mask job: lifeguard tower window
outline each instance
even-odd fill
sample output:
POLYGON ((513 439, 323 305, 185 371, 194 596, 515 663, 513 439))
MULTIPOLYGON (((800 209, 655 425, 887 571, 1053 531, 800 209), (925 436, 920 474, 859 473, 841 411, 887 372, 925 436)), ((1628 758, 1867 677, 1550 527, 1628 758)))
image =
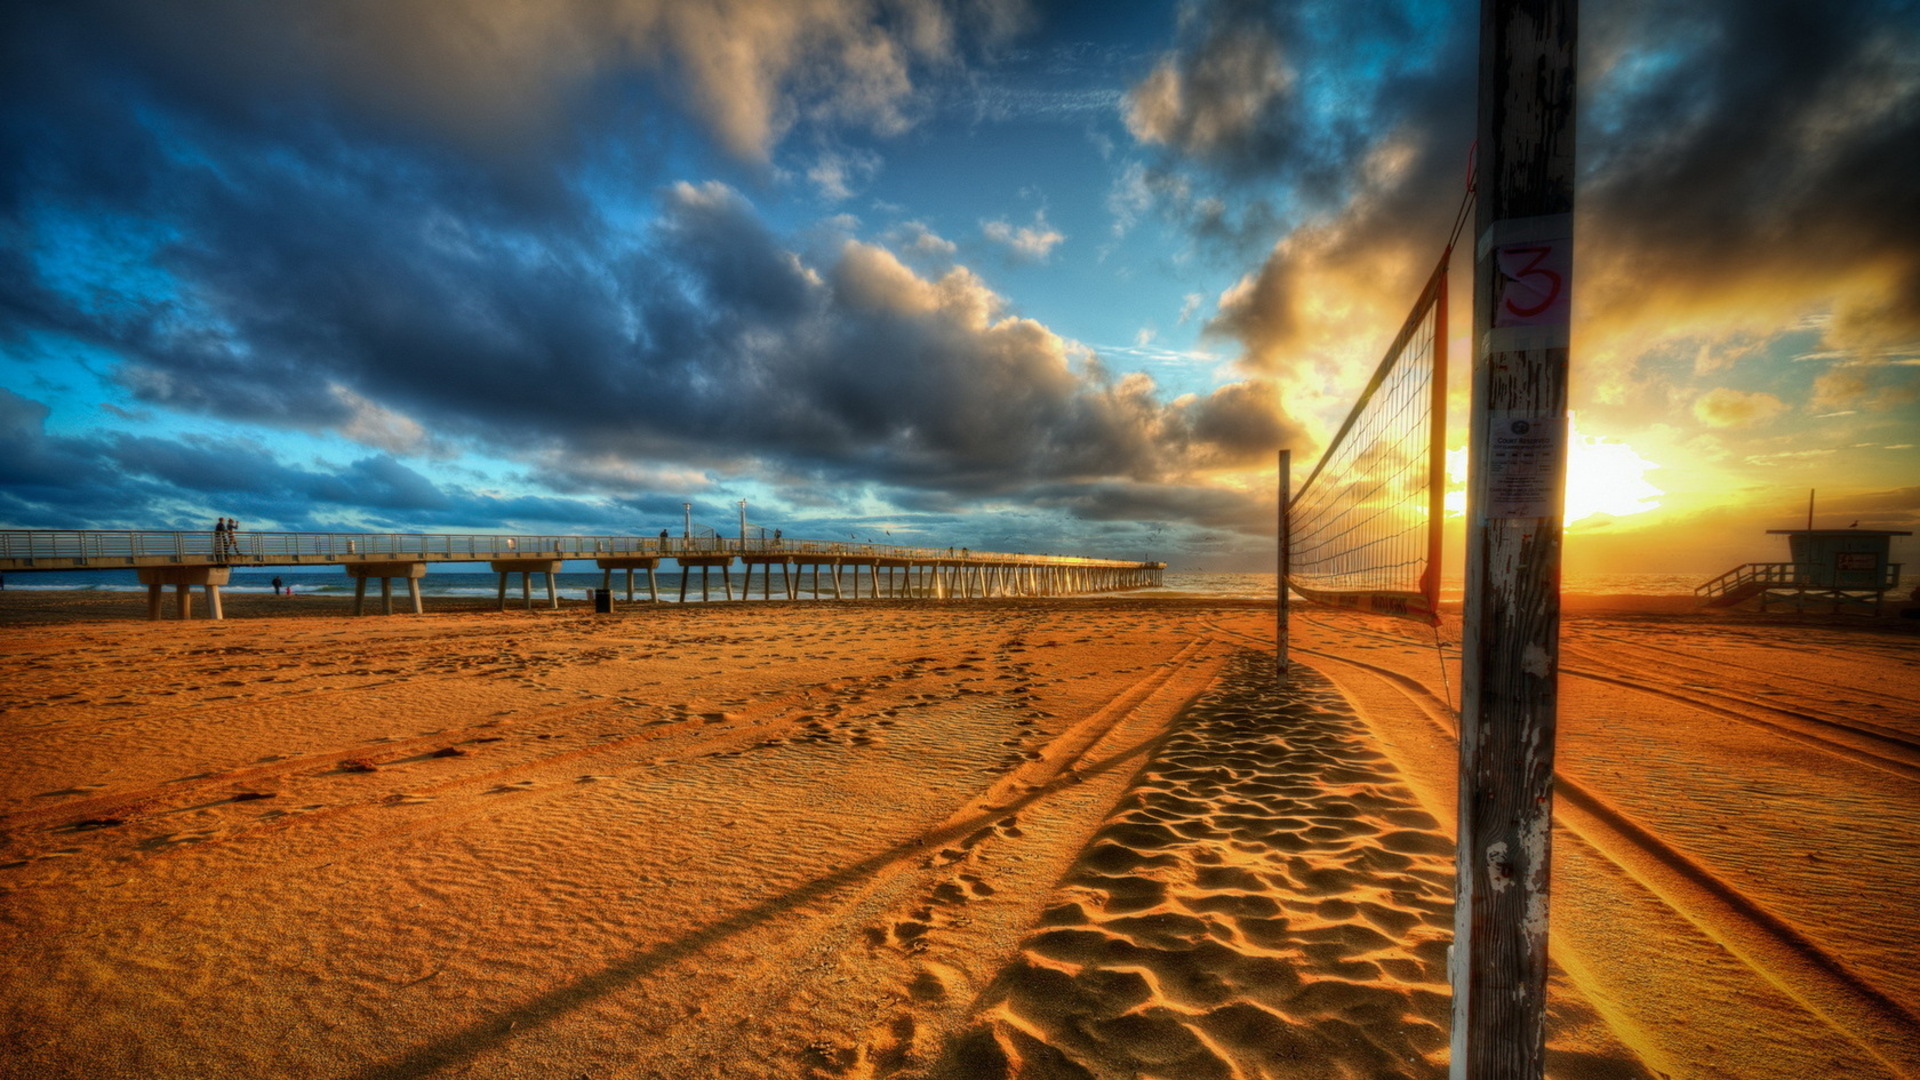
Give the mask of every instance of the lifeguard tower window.
POLYGON ((1775 603, 1801 609, 1811 605, 1831 606, 1832 610, 1871 608, 1877 611, 1884 594, 1898 586, 1902 565, 1890 562, 1891 538, 1912 535, 1909 531, 1850 529, 1769 530, 1769 534, 1788 536, 1790 563, 1748 563, 1696 588, 1696 595, 1704 606, 1729 607, 1757 597, 1762 611, 1775 603))
POLYGON ((1788 536, 1790 554, 1798 579, 1810 586, 1821 588, 1892 588, 1895 582, 1882 583, 1889 563, 1890 538, 1911 533, 1847 529, 1843 530, 1771 530, 1770 534, 1788 536))

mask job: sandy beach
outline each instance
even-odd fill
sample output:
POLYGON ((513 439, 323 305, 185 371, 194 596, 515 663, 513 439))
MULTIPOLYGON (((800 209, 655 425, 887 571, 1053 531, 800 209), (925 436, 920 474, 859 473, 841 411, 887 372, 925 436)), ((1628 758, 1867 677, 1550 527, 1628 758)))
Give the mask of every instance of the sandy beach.
MULTIPOLYGON (((0 1075, 25 1078, 782 1077, 1438 1077, 1446 1075, 1457 629, 1310 610, 1295 623, 1293 678, 1274 681, 1271 604, 1215 600, 761 603, 494 612, 487 601, 437 601, 426 616, 345 618, 345 599, 231 596, 225 622, 146 622, 140 596, 0 593, 0 1075)), ((1920 854, 1920 624, 1912 620, 1698 615, 1627 600, 1572 605, 1565 624, 1549 1042, 1553 1077, 1920 1077, 1920 854)))

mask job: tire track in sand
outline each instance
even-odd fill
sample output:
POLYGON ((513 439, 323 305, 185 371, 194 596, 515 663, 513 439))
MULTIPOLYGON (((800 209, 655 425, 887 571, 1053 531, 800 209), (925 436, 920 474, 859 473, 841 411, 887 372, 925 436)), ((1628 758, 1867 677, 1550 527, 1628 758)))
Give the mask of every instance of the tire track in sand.
POLYGON ((751 967, 701 999, 699 1013, 774 1027, 721 1039, 706 1024, 682 1025, 647 1043, 645 1060, 623 1060, 623 1075, 653 1077, 771 1073, 794 1054, 815 1075, 857 1078, 889 1076, 938 1045, 947 1030, 964 1019, 963 1003, 985 978, 968 972, 997 962, 1029 924, 1049 883, 1067 866, 1106 811, 1130 764, 1150 750, 1166 722, 1209 685, 1226 657, 1204 639, 1187 643, 1167 660, 1046 743, 1037 759, 1023 760, 919 837, 721 920, 593 979, 586 995, 571 988, 460 1036, 458 1047, 428 1048, 353 1080, 396 1080, 428 1060, 459 1058, 512 1036, 518 1041, 541 1037, 528 1028, 561 1016, 560 995, 576 1002, 696 961, 726 939, 757 931, 751 967), (827 1010, 842 1011, 859 1001, 837 1037, 808 1037, 808 1026, 827 1010), (1062 799, 1079 799, 1080 824, 1047 820, 1062 799), (1019 859, 996 865, 995 848, 1018 848, 1019 859), (1028 912, 1010 897, 1036 897, 1028 912), (1028 880, 1010 884, 997 875, 1015 873, 1028 880))
MULTIPOLYGON (((1827 1023, 1836 1033, 1887 1066, 1896 1076, 1920 1076, 1920 1018, 1800 932, 1580 783, 1555 772, 1556 821, 1691 924, 1722 945, 1765 980, 1827 1023)), ((1373 678, 1407 700, 1448 739, 1457 741, 1457 725, 1448 706, 1417 680, 1383 667, 1295 645, 1292 651, 1373 678)))

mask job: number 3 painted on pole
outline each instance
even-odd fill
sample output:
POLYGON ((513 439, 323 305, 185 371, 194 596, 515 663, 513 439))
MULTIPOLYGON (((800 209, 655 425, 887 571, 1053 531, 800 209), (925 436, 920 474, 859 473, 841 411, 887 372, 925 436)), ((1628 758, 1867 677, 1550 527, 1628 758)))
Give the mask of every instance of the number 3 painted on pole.
POLYGON ((1500 248, 1496 252, 1496 264, 1500 278, 1499 299, 1494 318, 1494 326, 1565 324, 1569 323, 1568 283, 1570 276, 1570 241, 1518 244, 1500 248))

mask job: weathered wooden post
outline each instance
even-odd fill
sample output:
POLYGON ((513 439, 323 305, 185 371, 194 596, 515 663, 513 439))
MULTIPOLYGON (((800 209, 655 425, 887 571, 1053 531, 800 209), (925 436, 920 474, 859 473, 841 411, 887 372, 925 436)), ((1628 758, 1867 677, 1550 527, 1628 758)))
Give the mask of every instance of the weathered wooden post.
POLYGON ((1455 1080, 1536 1080, 1544 1074, 1552 795, 1557 705, 1559 598, 1573 251, 1576 0, 1482 0, 1479 77, 1473 399, 1471 422, 1454 944, 1450 964, 1453 1003, 1451 1073, 1455 1080))

